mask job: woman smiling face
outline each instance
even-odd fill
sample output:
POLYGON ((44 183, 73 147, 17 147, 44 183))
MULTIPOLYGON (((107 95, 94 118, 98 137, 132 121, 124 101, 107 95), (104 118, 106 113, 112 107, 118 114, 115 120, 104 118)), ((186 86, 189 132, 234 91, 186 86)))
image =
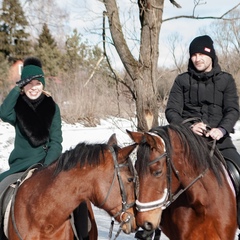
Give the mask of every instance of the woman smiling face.
POLYGON ((36 99, 42 94, 43 90, 43 85, 40 81, 36 79, 37 80, 32 80, 31 82, 26 85, 25 85, 23 89, 26 95, 29 99, 34 100, 36 99))

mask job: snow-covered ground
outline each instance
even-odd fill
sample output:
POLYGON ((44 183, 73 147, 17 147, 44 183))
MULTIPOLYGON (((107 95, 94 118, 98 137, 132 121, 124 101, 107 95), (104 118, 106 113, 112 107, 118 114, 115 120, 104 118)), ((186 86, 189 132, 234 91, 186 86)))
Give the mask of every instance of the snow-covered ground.
MULTIPOLYGON (((132 142, 126 132, 126 129, 131 130, 135 130, 133 122, 125 119, 113 118, 109 118, 105 120, 101 120, 100 125, 96 127, 90 128, 83 127, 81 124, 76 124, 72 125, 63 123, 62 127, 63 135, 63 151, 67 150, 71 147, 74 147, 77 143, 85 141, 95 143, 106 142, 110 136, 115 132, 120 146, 128 144, 132 142)), ((14 131, 13 127, 8 124, 3 122, 0 119, 0 172, 4 171, 8 169, 8 165, 7 160, 10 153, 13 148, 14 138, 14 131)), ((108 239, 108 236, 110 227, 111 219, 106 212, 95 207, 93 208, 96 219, 98 227, 99 235, 99 240, 104 240, 108 239)), ((235 127, 235 134, 232 135, 232 139, 240 153, 240 120, 235 127)), ((130 239, 134 239, 134 234, 127 235, 122 232, 117 239, 121 240, 130 239)), ((113 233, 113 239, 119 227, 118 222, 115 222, 113 233)), ((169 239, 162 235, 161 240, 166 240, 169 239)))

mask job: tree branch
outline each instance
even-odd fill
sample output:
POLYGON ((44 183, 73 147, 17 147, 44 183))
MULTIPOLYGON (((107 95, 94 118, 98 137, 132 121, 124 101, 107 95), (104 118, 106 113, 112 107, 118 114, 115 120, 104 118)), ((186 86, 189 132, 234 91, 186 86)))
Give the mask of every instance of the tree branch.
POLYGON ((172 4, 178 8, 181 8, 181 4, 180 6, 175 0, 169 0, 172 4))
POLYGON ((231 9, 226 12, 222 15, 218 17, 211 16, 207 16, 203 17, 195 16, 193 12, 193 15, 181 15, 169 18, 163 20, 162 22, 170 21, 171 20, 183 18, 194 19, 214 19, 231 20, 237 20, 240 18, 225 18, 226 15, 230 13, 230 12, 234 10, 239 6, 240 6, 240 3, 239 3, 231 9))
POLYGON ((107 54, 106 49, 106 40, 105 23, 105 18, 106 12, 104 12, 103 15, 103 31, 102 35, 103 41, 103 53, 106 58, 108 64, 111 72, 113 73, 114 77, 113 76, 114 80, 118 83, 119 82, 121 83, 128 89, 132 96, 134 100, 136 100, 136 96, 132 88, 118 75, 114 69, 113 69, 107 54))

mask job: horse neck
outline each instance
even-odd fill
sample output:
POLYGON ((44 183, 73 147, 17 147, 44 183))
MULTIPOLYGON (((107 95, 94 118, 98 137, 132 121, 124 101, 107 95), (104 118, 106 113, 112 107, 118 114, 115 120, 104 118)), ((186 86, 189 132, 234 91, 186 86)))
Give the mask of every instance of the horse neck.
POLYGON ((53 174, 53 170, 51 169, 47 171, 42 172, 38 177, 36 176, 34 180, 38 183, 36 185, 39 190, 37 194, 40 194, 35 198, 41 198, 51 203, 51 198, 55 204, 61 206, 61 209, 65 208, 64 211, 71 213, 83 200, 88 199, 91 195, 92 178, 89 176, 95 173, 90 173, 90 171, 88 170, 78 168, 78 169, 75 168, 70 170, 60 172, 56 177, 52 178, 53 174), (62 204, 66 202, 68 204, 62 204))
POLYGON ((82 169, 78 168, 80 169, 74 169, 67 171, 59 173, 59 174, 54 182, 55 187, 59 189, 60 191, 64 189, 65 193, 67 193, 73 195, 73 199, 74 198, 81 200, 88 198, 91 194, 91 188, 93 180, 94 169, 92 169, 92 172, 86 169, 86 168, 82 169))

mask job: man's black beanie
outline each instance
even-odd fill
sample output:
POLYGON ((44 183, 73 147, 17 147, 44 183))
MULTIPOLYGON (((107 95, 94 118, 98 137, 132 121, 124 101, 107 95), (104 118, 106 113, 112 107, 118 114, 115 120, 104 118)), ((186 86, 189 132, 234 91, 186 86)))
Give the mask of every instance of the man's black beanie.
POLYGON ((195 37, 197 38, 193 39, 191 43, 190 42, 189 51, 189 52, 191 58, 193 54, 197 53, 201 53, 207 55, 213 59, 214 59, 216 55, 215 52, 212 39, 207 35, 202 35, 204 36, 195 37))

